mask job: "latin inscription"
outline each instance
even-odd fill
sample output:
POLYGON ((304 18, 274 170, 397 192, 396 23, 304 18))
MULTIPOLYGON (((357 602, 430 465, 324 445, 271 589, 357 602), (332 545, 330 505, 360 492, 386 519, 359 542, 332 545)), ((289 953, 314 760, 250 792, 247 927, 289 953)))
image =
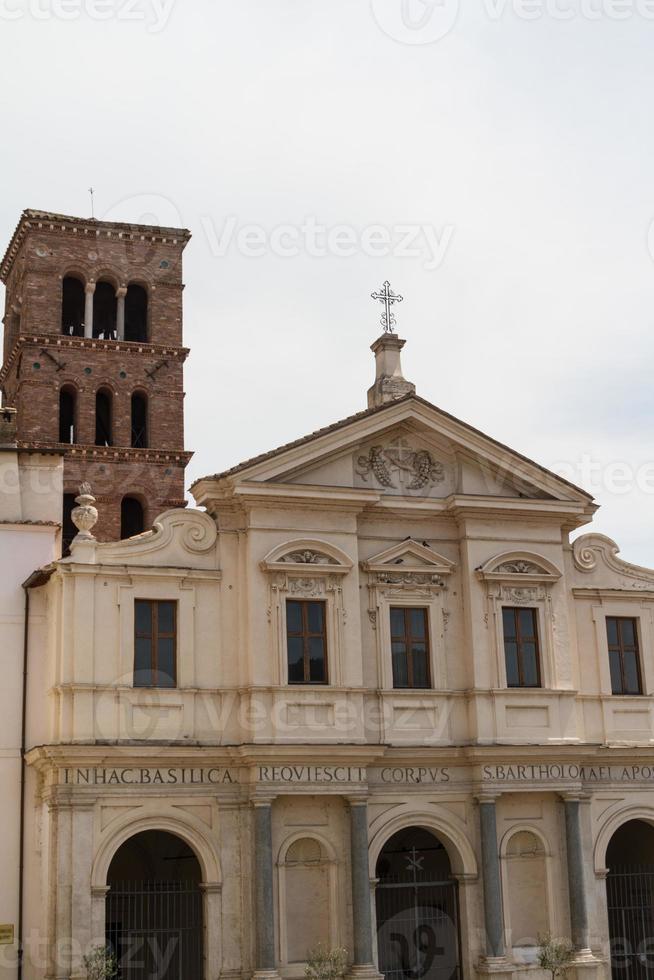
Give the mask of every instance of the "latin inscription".
POLYGON ((220 768, 67 768, 63 770, 63 784, 88 785, 202 785, 230 784, 238 782, 236 774, 228 769, 220 768))
POLYGON ((534 782, 567 779, 591 782, 612 781, 647 781, 654 780, 654 766, 633 765, 629 766, 560 764, 511 764, 483 766, 483 780, 495 782, 510 781, 521 781, 534 782))
POLYGON ((258 782, 309 783, 328 783, 363 782, 367 779, 366 769, 362 767, 309 765, 284 765, 280 766, 258 766, 258 782))

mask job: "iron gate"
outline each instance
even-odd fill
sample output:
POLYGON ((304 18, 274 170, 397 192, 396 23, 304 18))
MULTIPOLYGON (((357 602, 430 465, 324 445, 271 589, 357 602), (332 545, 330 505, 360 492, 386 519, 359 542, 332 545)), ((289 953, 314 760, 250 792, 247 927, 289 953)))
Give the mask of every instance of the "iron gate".
POLYGON ((654 865, 623 865, 611 868, 606 880, 612 974, 615 980, 654 980, 654 865))
POLYGON ((458 893, 457 881, 440 881, 423 880, 417 870, 413 873, 413 881, 407 882, 406 876, 386 876, 376 887, 377 933, 380 972, 389 980, 460 980, 458 893))
POLYGON ((106 940, 117 956, 119 968, 118 980, 203 980, 203 927, 202 894, 196 882, 147 880, 120 882, 111 885, 106 902, 106 940))

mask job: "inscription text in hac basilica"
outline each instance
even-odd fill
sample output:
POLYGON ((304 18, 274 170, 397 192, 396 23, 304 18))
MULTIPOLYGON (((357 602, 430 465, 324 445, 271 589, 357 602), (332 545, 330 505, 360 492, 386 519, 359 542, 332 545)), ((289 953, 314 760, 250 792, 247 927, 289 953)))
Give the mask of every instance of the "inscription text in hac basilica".
POLYGON ((236 774, 228 769, 222 768, 179 768, 175 767, 153 768, 66 768, 62 770, 64 784, 81 785, 169 785, 204 785, 229 784, 238 782, 236 774))

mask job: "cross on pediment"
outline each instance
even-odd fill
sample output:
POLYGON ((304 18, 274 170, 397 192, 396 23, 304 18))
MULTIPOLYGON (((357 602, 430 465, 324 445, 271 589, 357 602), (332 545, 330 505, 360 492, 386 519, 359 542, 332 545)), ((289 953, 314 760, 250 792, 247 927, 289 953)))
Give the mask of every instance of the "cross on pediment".
POLYGON ((372 298, 380 302, 384 305, 384 311, 381 316, 380 321, 385 332, 389 333, 393 333, 393 328, 396 324, 396 319, 392 311, 392 305, 403 301, 403 297, 393 292, 388 281, 385 281, 381 291, 371 293, 372 298))

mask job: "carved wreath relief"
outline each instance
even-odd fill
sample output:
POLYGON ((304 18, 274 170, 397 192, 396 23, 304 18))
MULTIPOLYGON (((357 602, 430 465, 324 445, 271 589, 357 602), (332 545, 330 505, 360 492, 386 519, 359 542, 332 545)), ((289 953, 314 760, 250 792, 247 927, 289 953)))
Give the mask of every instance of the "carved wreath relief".
POLYGON ((524 560, 514 560, 500 565, 496 570, 497 572, 515 574, 542 574, 544 570, 532 562, 524 560))
POLYGON ((336 564, 334 559, 322 553, 308 550, 289 553, 280 560, 285 563, 306 564, 336 564))
POLYGON ((400 438, 386 447, 379 445, 372 447, 366 455, 359 456, 356 463, 356 472, 366 482, 371 475, 383 488, 409 490, 418 490, 444 481, 444 466, 434 459, 427 450, 414 450, 406 439, 400 438))

